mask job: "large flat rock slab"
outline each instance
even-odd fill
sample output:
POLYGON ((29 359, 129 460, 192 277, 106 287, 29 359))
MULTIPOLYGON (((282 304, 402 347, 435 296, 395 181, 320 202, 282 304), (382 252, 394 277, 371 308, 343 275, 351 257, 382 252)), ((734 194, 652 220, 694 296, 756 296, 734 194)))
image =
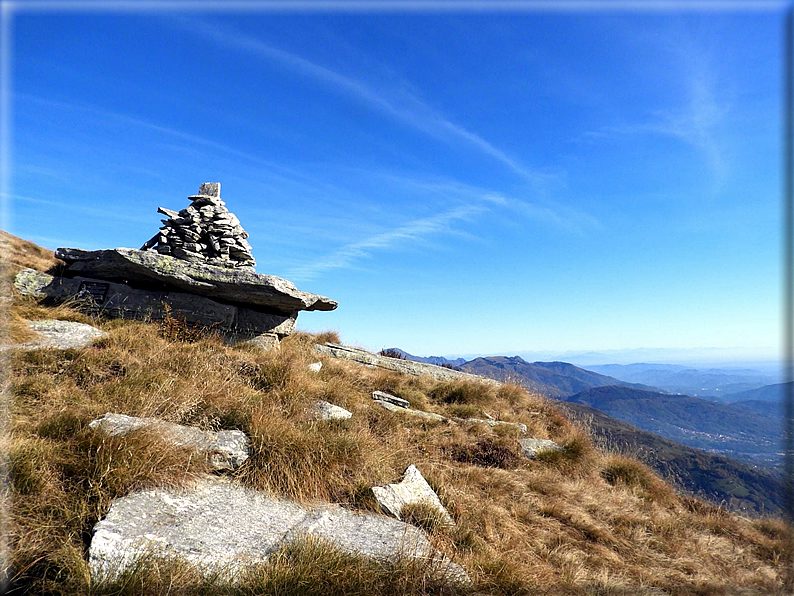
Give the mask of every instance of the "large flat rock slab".
POLYGON ((166 304, 173 316, 183 317, 187 323, 214 326, 222 330, 232 332, 244 340, 264 334, 289 335, 295 330, 296 314, 288 315, 255 311, 250 308, 221 303, 209 298, 185 292, 134 288, 124 283, 85 277, 65 277, 55 276, 32 269, 24 269, 15 276, 15 286, 20 293, 38 298, 49 298, 58 302, 78 301, 90 312, 99 313, 116 318, 163 319, 168 313, 166 304))
POLYGON ((164 287, 200 295, 226 302, 248 306, 262 307, 285 314, 293 314, 301 310, 312 311, 316 310, 327 311, 337 308, 337 302, 323 296, 301 291, 290 281, 274 276, 255 273, 251 267, 227 268, 203 263, 182 260, 150 250, 139 250, 128 248, 89 251, 73 248, 58 248, 54 255, 67 263, 66 277, 80 276, 147 286, 158 284, 164 287))
POLYGON ((114 413, 107 413, 100 418, 90 423, 90 427, 112 436, 122 436, 138 430, 145 429, 156 433, 164 440, 179 446, 187 447, 204 453, 211 468, 216 470, 235 469, 248 459, 249 440, 246 434, 239 430, 206 431, 193 427, 171 423, 154 418, 143 418, 114 413))
POLYGON ((141 556, 178 557, 208 574, 218 573, 231 578, 249 565, 264 562, 269 555, 296 539, 314 536, 329 541, 345 552, 359 554, 379 560, 395 561, 403 557, 428 558, 446 576, 461 583, 469 582, 465 571, 436 551, 419 528, 381 515, 353 513, 336 505, 305 506, 242 487, 225 479, 207 478, 186 489, 157 489, 141 491, 115 501, 104 519, 95 526, 89 552, 90 569, 95 579, 111 579, 134 565, 141 556))

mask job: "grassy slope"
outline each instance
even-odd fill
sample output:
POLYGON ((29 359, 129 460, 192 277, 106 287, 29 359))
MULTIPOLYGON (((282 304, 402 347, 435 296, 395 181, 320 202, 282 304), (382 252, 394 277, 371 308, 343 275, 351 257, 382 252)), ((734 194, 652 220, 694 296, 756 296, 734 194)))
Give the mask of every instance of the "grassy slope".
MULTIPOLYGON (((104 515, 112 499, 141 487, 185 484, 207 469, 192 453, 165 446, 143 433, 113 440, 93 433, 86 424, 107 411, 159 418, 206 428, 241 428, 252 437, 252 455, 234 476, 246 485, 303 500, 326 499, 359 509, 373 508, 369 486, 397 481, 406 465, 414 462, 436 488, 458 524, 454 530, 437 530, 431 535, 438 547, 468 570, 474 581, 473 592, 489 594, 781 594, 785 526, 776 520, 743 520, 714 507, 677 495, 641 463, 594 450, 585 432, 562 417, 549 400, 508 385, 500 390, 481 384, 451 385, 366 368, 326 358, 319 374, 308 372, 307 365, 318 358, 311 350, 312 336, 295 335, 277 353, 228 346, 211 336, 189 344, 155 324, 129 321, 96 321, 110 336, 83 350, 16 352, 11 355, 12 434, 4 439, 10 460, 10 532, 13 586, 19 593, 86 594, 90 593, 205 594, 231 593, 229 588, 205 582, 180 565, 146 569, 116 586, 90 586, 85 555, 94 523, 104 515), (372 406, 369 393, 376 388, 408 398, 414 406, 449 415, 474 415, 486 411, 502 419, 526 422, 531 436, 556 440, 567 448, 562 453, 532 461, 517 456, 517 437, 480 425, 447 425, 406 418, 372 406), (315 399, 325 399, 353 411, 353 419, 342 423, 311 422, 306 407, 315 399)), ((282 553, 235 589, 239 594, 420 594, 452 591, 409 566, 386 568, 309 546, 282 553)), ((11 315, 81 317, 65 309, 52 309, 16 299, 11 315)))
POLYGON ((769 471, 754 468, 737 461, 687 446, 643 430, 605 414, 599 410, 577 403, 562 403, 571 418, 580 421, 588 427, 593 440, 611 451, 635 457, 653 469, 664 478, 689 493, 697 495, 713 503, 724 503, 728 508, 752 515, 782 515, 785 500, 783 483, 778 476, 769 471))

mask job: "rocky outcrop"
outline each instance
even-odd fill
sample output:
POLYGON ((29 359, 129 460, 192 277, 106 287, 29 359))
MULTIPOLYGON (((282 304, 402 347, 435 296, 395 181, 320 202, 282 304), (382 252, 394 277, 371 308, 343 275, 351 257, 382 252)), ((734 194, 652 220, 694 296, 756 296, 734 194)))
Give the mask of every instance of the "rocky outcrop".
POLYGON ((531 459, 534 459, 538 453, 545 451, 558 451, 563 450, 561 446, 555 442, 547 439, 526 438, 524 439, 519 439, 519 443, 525 456, 531 459))
POLYGON ((248 240, 248 233, 244 231, 237 217, 228 211, 220 197, 220 183, 201 183, 198 195, 189 197, 191 204, 178 212, 160 207, 157 212, 167 216, 159 232, 142 246, 141 250, 153 248, 160 254, 171 255, 181 259, 224 267, 254 267, 255 263, 248 240))
POLYGON ((122 436, 138 430, 145 430, 156 433, 164 440, 176 445, 194 449, 204 454, 211 468, 215 470, 233 469, 241 465, 248 457, 249 440, 245 433, 239 430, 205 431, 192 427, 170 423, 154 418, 142 418, 113 413, 108 413, 88 425, 92 428, 102 431, 111 436, 122 436))
POLYGON ((16 276, 15 286, 21 294, 63 302, 76 301, 87 311, 120 318, 161 319, 172 313, 190 323, 214 328, 233 341, 248 341, 269 349, 277 345, 278 338, 291 334, 299 311, 328 311, 336 308, 338 303, 326 297, 299 290, 290 281, 274 276, 255 273, 246 233, 235 216, 229 213, 220 197, 220 183, 204 183, 188 208, 178 212, 163 208, 158 211, 168 216, 161 231, 139 250, 128 248, 87 251, 75 248, 58 248, 54 255, 66 263, 62 276, 53 276, 30 269, 24 270, 16 276))
POLYGON ((29 327, 41 336, 35 340, 15 345, 3 346, 2 349, 22 349, 29 350, 46 348, 65 349, 86 347, 98 339, 107 335, 107 333, 88 324, 76 322, 57 320, 41 320, 39 321, 28 321, 29 327))
POLYGON ((443 506, 434 490, 430 486, 416 467, 412 464, 405 470, 401 482, 381 487, 372 487, 373 494, 383 510, 398 519, 402 519, 401 514, 403 507, 407 505, 424 504, 429 506, 438 512, 443 520, 449 525, 454 525, 454 521, 448 512, 443 506))
POLYGON ((152 251, 144 251, 126 248, 92 251, 70 248, 58 248, 54 255, 67 263, 65 277, 88 277, 124 283, 148 289, 164 289, 187 292, 226 303, 241 305, 249 308, 258 307, 282 314, 293 314, 299 311, 334 310, 338 303, 325 297, 298 290, 292 282, 275 276, 258 274, 249 268, 237 269, 184 260, 152 251))
MULTIPOLYGON (((38 298, 47 298, 60 302, 74 301, 81 304, 87 311, 117 318, 162 319, 169 313, 183 317, 187 323, 198 324, 239 335, 244 339, 269 334, 283 336, 291 334, 295 327, 297 313, 289 315, 263 312, 240 306, 222 303, 202 296, 178 291, 136 289, 123 283, 94 278, 77 277, 73 278, 54 276, 31 269, 19 271, 15 279, 15 286, 20 293, 38 298)), ((269 345, 273 341, 264 336, 261 341, 269 345)))
POLYGON ((435 550, 421 530, 408 524, 377 514, 358 514, 334 505, 306 506, 238 486, 225 479, 205 479, 188 489, 167 489, 145 490, 117 500, 112 504, 106 517, 95 526, 89 552, 90 569, 95 580, 110 579, 133 567, 140 557, 178 557, 210 575, 217 574, 232 579, 248 566, 266 561, 269 555, 293 541, 306 537, 315 537, 331 543, 343 551, 386 561, 396 561, 404 557, 423 559, 439 574, 460 585, 470 582, 464 570, 435 550))
POLYGON ((434 379, 442 381, 469 380, 494 385, 502 385, 497 381, 463 372, 456 371, 439 366, 383 356, 378 355, 362 349, 330 343, 314 345, 317 353, 340 359, 348 360, 369 366, 400 372, 415 376, 426 375, 434 379))

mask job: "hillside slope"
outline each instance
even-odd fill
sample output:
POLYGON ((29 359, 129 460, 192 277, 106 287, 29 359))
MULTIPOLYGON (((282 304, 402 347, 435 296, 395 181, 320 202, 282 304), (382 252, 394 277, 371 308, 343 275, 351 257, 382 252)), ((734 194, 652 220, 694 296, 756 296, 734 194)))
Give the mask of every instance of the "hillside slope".
POLYGON ((783 383, 768 385, 758 388, 731 394, 725 400, 730 403, 745 401, 763 401, 781 404, 785 398, 787 389, 791 391, 791 387, 794 383, 791 382, 787 383, 783 383))
POLYGON ((478 594, 615 595, 784 594, 782 554, 787 537, 784 523, 771 519, 748 520, 674 491, 645 466, 631 459, 595 449, 585 431, 558 413, 555 403, 519 388, 472 382, 440 382, 371 368, 318 355, 312 345, 339 338, 297 334, 284 341, 280 350, 266 352, 251 346, 229 346, 208 330, 189 330, 172 320, 165 323, 90 319, 66 308, 52 308, 14 295, 10 315, 19 318, 84 318, 109 334, 86 349, 8 350, 12 420, 6 440, 10 471, 8 521, 10 594, 203 594, 417 595, 461 593, 460 589, 413 566, 373 564, 317 544, 272 554, 272 561, 238 578, 235 586, 222 577, 202 578, 186 563, 152 560, 115 583, 91 582, 86 554, 95 523, 105 516, 113 499, 143 488, 186 486, 208 472, 206 460, 188 449, 171 446, 144 432, 116 438, 95 432, 88 424, 108 411, 212 429, 239 429, 251 439, 249 458, 234 474, 235 480, 252 489, 307 502, 330 501, 355 510, 374 511, 371 487, 397 481, 409 464, 415 464, 438 493, 456 523, 451 529, 418 514, 408 519, 425 530, 436 547, 467 570, 474 583, 463 592, 478 594), (529 436, 557 441, 564 449, 529 460, 521 454, 516 427, 493 428, 483 424, 428 421, 387 411, 372 403, 372 390, 387 391, 410 401, 412 407, 452 417, 487 416, 526 424, 529 436), (310 415, 318 398, 342 406, 354 414, 348 421, 319 422, 310 415), (318 373, 308 367, 319 359, 324 364, 318 373))
POLYGON ((723 504, 730 509, 753 515, 783 515, 786 490, 779 476, 765 470, 754 468, 726 457, 716 455, 678 443, 628 424, 591 407, 577 403, 561 402, 561 406, 571 419, 579 421, 587 426, 595 442, 607 450, 633 457, 649 466, 667 481, 687 492, 713 503, 723 504))
POLYGON ((513 357, 494 356, 477 358, 461 365, 461 369, 470 373, 502 381, 511 382, 522 386, 531 391, 550 397, 562 397, 574 394, 591 388, 612 385, 652 389, 646 386, 628 383, 603 375, 586 370, 564 362, 541 362, 529 363, 517 356, 513 357))
POLYGON ((781 427, 777 419, 695 397, 664 394, 623 387, 610 386, 591 389, 562 399, 592 407, 613 417, 648 431, 692 447, 711 450, 730 457, 755 459, 773 457, 781 450, 781 427))

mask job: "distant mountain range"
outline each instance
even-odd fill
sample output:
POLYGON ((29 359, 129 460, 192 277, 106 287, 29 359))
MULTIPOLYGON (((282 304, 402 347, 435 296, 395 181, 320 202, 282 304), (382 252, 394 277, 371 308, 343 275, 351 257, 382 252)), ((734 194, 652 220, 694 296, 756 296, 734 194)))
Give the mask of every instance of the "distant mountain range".
POLYGON ((587 369, 601 374, 608 375, 626 382, 641 383, 658 388, 664 391, 702 397, 707 396, 720 399, 727 395, 759 388, 779 381, 777 375, 757 370, 749 369, 715 368, 699 369, 670 364, 635 363, 626 365, 622 364, 590 365, 587 369))
POLYGON ((734 403, 749 401, 760 401, 781 404, 785 397, 786 387, 791 388, 794 383, 782 383, 764 386, 759 388, 732 394, 725 400, 734 403))
POLYGON ((650 467, 671 484, 685 491, 717 504, 724 504, 731 509, 757 515, 781 515, 784 509, 785 487, 779 475, 738 462, 726 457, 705 452, 640 429, 583 404, 568 402, 559 402, 568 417, 581 423, 588 428, 595 443, 605 449, 638 459, 650 467))
POLYGON ((517 356, 511 357, 495 356, 478 358, 460 365, 461 369, 470 373, 520 385, 529 390, 551 397, 560 398, 591 388, 612 385, 640 388, 653 389, 644 385, 624 382, 614 378, 580 368, 564 362, 539 362, 529 363, 517 356))
MULTIPOLYGON (((516 383, 534 392, 563 401, 594 408, 614 419, 687 446, 708 451, 772 470, 781 470, 782 413, 778 404, 783 385, 764 386, 733 394, 719 400, 665 392, 654 387, 624 380, 562 362, 527 362, 520 357, 493 356, 478 358, 457 365, 463 371, 498 380, 516 383)), ((755 371, 732 369, 712 369, 703 371, 675 365, 636 364, 632 365, 608 365, 597 367, 599 371, 616 371, 624 378, 635 378, 700 382, 708 379, 725 387, 739 380, 751 377, 755 371)), ((449 365, 454 361, 442 359, 449 365)))
POLYGON ((695 448, 706 450, 754 464, 776 467, 781 465, 781 429, 780 420, 751 407, 742 408, 690 396, 665 394, 625 387, 610 386, 589 389, 574 395, 560 398, 565 401, 585 405, 642 429, 695 448))

